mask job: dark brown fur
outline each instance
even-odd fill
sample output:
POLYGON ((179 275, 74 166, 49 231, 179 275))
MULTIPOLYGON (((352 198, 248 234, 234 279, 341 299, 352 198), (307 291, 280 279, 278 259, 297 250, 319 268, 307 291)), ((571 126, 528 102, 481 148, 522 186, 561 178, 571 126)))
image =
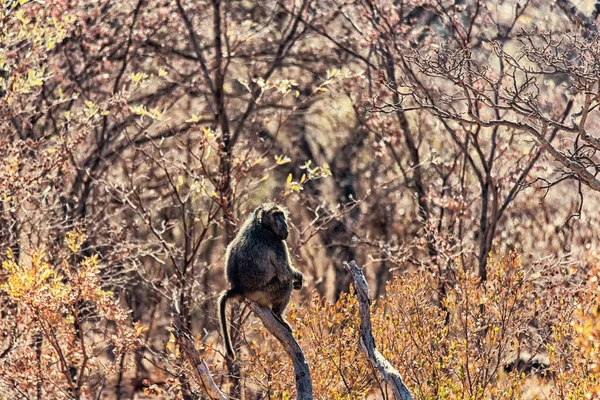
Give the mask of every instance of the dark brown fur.
POLYGON ((550 367, 550 363, 547 357, 543 354, 531 355, 528 353, 523 353, 517 356, 519 357, 514 357, 504 365, 504 371, 509 373, 515 370, 520 374, 524 374, 527 376, 534 374, 545 378, 552 377, 553 373, 550 367))
POLYGON ((302 289, 303 275, 292 266, 288 249, 285 240, 288 236, 287 218, 285 210, 273 203, 265 203, 257 208, 244 223, 236 237, 227 248, 226 257, 226 276, 230 289, 222 293, 219 299, 219 307, 220 321, 227 353, 230 358, 235 359, 235 354, 231 345, 225 312, 227 300, 232 299, 244 299, 253 301, 264 307, 270 307, 276 317, 288 330, 292 329, 282 316, 289 303, 293 289, 302 289))

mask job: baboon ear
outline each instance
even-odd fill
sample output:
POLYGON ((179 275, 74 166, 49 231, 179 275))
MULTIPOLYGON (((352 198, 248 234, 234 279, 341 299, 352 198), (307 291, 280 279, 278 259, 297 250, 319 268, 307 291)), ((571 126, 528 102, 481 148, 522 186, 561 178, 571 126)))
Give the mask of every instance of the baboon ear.
POLYGON ((262 206, 258 206, 260 207, 257 207, 255 211, 254 210, 255 219, 261 223, 262 223, 263 213, 264 211, 262 206))

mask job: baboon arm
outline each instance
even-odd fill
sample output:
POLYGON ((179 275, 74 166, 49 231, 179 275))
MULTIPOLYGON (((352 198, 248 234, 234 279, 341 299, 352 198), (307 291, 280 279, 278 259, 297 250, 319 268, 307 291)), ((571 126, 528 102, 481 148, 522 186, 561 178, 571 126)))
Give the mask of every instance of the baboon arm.
POLYGON ((303 286, 303 274, 298 271, 299 270, 294 270, 293 273, 293 289, 296 290, 300 290, 303 286))
POLYGON ((287 262, 282 264, 281 261, 273 251, 269 251, 268 256, 270 265, 273 267, 274 277, 278 277, 279 281, 284 282, 288 281, 292 279, 292 270, 287 262))

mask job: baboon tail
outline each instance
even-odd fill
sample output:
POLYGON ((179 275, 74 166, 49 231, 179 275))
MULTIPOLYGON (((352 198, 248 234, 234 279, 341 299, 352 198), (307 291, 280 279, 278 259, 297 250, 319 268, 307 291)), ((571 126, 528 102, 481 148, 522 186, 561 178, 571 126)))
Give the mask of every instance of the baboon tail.
POLYGON ((223 292, 219 298, 218 302, 219 307, 220 321, 223 337, 227 354, 230 359, 235 360, 236 357, 231 344, 231 339, 229 334, 227 321, 226 314, 226 306, 227 300, 232 298, 236 298, 238 294, 235 290, 231 289, 223 292))

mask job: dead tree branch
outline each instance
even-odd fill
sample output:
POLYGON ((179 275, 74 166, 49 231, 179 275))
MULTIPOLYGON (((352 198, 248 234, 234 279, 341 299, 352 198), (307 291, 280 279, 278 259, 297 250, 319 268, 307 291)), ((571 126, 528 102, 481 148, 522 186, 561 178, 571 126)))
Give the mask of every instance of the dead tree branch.
POLYGON ((198 384, 202 387, 206 394, 212 399, 227 400, 226 395, 218 388, 213 379, 206 363, 201 357, 195 346, 193 337, 182 329, 177 327, 173 327, 172 332, 175 337, 177 345, 179 346, 186 359, 193 368, 194 375, 198 384))
POLYGON ((400 374, 376 348, 372 330, 370 315, 370 308, 371 302, 369 294, 369 288, 362 270, 358 266, 354 260, 349 263, 344 263, 345 267, 349 270, 353 277, 358 297, 361 322, 360 331, 360 342, 363 350, 372 364, 380 373, 385 382, 391 387, 395 399, 400 400, 412 400, 413 396, 404 383, 400 374))
POLYGON ((281 323, 277 321, 272 312, 268 308, 264 308, 253 302, 249 302, 249 307, 261 320, 266 329, 277 338, 282 345, 292 361, 296 379, 297 400, 312 400, 313 396, 312 383, 309 368, 301 348, 293 336, 281 323))

